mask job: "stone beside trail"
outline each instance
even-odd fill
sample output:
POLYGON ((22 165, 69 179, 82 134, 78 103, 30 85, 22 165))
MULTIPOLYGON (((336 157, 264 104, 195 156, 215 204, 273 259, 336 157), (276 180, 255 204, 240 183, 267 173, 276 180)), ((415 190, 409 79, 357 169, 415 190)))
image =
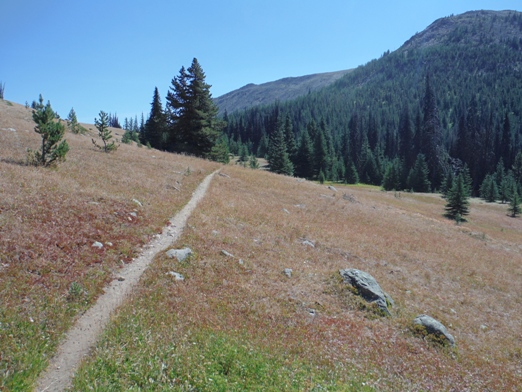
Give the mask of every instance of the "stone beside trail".
POLYGON ((355 269, 344 269, 339 271, 345 283, 352 285, 365 300, 371 303, 375 303, 386 315, 391 315, 388 308, 388 304, 393 305, 394 303, 391 297, 383 291, 375 279, 369 273, 355 269))
POLYGON ((192 250, 190 248, 186 247, 187 248, 179 249, 171 249, 166 252, 166 255, 170 258, 175 258, 179 261, 177 262, 182 262, 188 258, 189 256, 193 254, 192 250))

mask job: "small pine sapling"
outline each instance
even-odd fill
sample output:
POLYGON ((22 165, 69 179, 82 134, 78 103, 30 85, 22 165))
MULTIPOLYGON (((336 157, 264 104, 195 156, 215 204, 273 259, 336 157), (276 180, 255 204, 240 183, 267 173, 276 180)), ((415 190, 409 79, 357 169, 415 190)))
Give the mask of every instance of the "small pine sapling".
POLYGON ((259 162, 256 157, 255 155, 251 155, 249 159, 249 165, 251 169, 259 169, 259 162))
POLYGON ((97 147, 107 153, 114 151, 118 148, 114 141, 109 143, 109 141, 112 137, 112 133, 109 127, 109 118, 108 114, 101 110, 99 114, 100 119, 95 119, 95 125, 98 130, 98 136, 103 140, 103 146, 97 144, 93 138, 92 143, 97 147))
POLYGON ((83 133, 84 129, 78 122, 76 114, 74 110, 74 108, 71 108, 67 119, 67 123, 68 127, 72 133, 78 134, 83 133))
MULTIPOLYGON (((41 151, 34 151, 29 149, 27 158, 28 164, 47 167, 55 166, 57 163, 65 161, 65 157, 69 149, 67 141, 62 139, 65 132, 65 127, 58 121, 56 121, 56 114, 51 107, 49 101, 46 106, 41 105, 35 110, 33 110, 33 119, 36 123, 35 132, 41 135, 42 141, 41 151)), ((40 104, 43 100, 40 94, 40 104)))

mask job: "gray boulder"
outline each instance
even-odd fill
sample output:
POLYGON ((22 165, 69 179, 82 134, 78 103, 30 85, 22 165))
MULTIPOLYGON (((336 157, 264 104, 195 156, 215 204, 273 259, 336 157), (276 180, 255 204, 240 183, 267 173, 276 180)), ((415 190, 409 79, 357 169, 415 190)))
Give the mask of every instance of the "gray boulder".
POLYGON ((293 270, 289 268, 285 268, 283 271, 284 274, 289 278, 293 277, 292 276, 292 274, 293 270))
POLYGON ((170 258, 176 258, 179 262, 183 261, 193 253, 191 249, 187 247, 186 248, 180 249, 172 249, 166 252, 166 255, 170 258))
POLYGON ((346 269, 338 271, 343 278, 344 282, 352 285, 365 300, 369 302, 374 303, 387 315, 391 315, 388 309, 388 306, 393 306, 394 302, 392 298, 382 290, 378 283, 371 275, 366 272, 355 269, 346 269))
POLYGON ((419 325, 425 328, 427 333, 435 335, 442 338, 448 342, 452 347, 455 346, 455 341, 452 335, 448 332, 446 328, 443 324, 429 316, 425 315, 418 315, 413 321, 414 325, 419 325))

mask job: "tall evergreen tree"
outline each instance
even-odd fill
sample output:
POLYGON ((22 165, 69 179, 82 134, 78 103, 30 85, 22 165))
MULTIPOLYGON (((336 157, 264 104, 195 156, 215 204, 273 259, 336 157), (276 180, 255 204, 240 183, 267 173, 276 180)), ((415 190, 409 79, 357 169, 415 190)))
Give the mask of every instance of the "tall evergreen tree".
POLYGON ((287 115, 285 119, 284 127, 285 135, 285 141, 289 158, 295 166, 297 152, 297 146, 293 130, 293 126, 289 115, 287 115))
POLYGON ((493 175, 487 175, 484 179, 480 188, 480 194, 481 198, 488 202, 495 202, 499 197, 499 193, 497 184, 493 175))
POLYGON ((319 128, 316 133, 314 144, 314 175, 318 177, 320 172, 327 177, 329 176, 330 162, 330 158, 328 154, 328 149, 326 139, 323 130, 319 128))
POLYGON ((516 217, 522 213, 522 210, 520 206, 521 200, 520 196, 519 196, 517 191, 516 186, 513 185, 512 194, 508 210, 512 217, 516 217))
POLYGON ((426 157, 429 173, 429 180, 434 188, 438 188, 442 179, 443 169, 442 165, 443 155, 442 132, 435 95, 430 82, 430 75, 428 74, 426 78, 425 94, 423 104, 423 116, 422 129, 424 141, 422 151, 426 157))
POLYGON ((468 200, 469 196, 466 191, 465 182, 462 173, 456 177, 453 186, 449 192, 447 196, 447 203, 445 207, 447 217, 458 221, 464 220, 464 216, 469 214, 469 202, 468 200))
POLYGON ((396 159, 388 163, 386 167, 382 185, 382 188, 387 191, 394 190, 400 190, 401 182, 401 170, 400 163, 399 159, 396 159))
POLYGON ((415 162, 414 167, 410 171, 407 182, 408 182, 408 188, 415 192, 430 192, 431 185, 429 179, 429 172, 426 160, 423 154, 419 154, 415 162))
POLYGON ((301 133, 301 137, 296 157, 296 161, 295 172, 296 176, 309 179, 313 178, 313 145, 307 130, 306 129, 301 133))
POLYGON ((159 93, 157 86, 154 91, 153 100, 151 104, 151 112, 145 124, 143 135, 144 142, 149 142, 151 147, 162 150, 167 147, 166 132, 166 116, 163 110, 159 93))
POLYGON ((414 162, 413 157, 413 134, 411 126, 411 122, 408 108, 406 105, 401 114, 399 121, 399 149, 398 153, 399 157, 403 162, 405 166, 405 169, 409 171, 413 165, 414 162))
POLYGON ((170 149, 179 152, 185 152, 202 157, 208 157, 219 136, 225 124, 217 117, 218 109, 214 103, 210 91, 210 85, 205 82, 205 73, 195 57, 190 67, 186 70, 182 67, 178 76, 173 79, 167 97, 167 108, 170 137, 170 149))
POLYGON ((271 135, 269 147, 268 152, 268 160, 270 168, 270 171, 280 174, 289 175, 293 175, 293 166, 289 158, 286 146, 283 126, 279 126, 275 132, 271 135))

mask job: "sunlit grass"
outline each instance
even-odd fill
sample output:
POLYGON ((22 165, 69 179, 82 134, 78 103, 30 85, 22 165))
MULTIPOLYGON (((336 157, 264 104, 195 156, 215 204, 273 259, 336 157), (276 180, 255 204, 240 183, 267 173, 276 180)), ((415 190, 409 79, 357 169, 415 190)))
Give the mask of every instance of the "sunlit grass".
MULTIPOLYGON (((458 226, 443 217, 444 201, 436 195, 400 194, 363 187, 338 185, 336 193, 322 185, 238 167, 227 167, 222 171, 230 177, 216 176, 207 195, 193 214, 178 246, 190 246, 196 254, 180 265, 160 254, 146 273, 134 298, 118 315, 94 355, 83 367, 75 385, 80 389, 98 382, 109 369, 119 368, 124 357, 132 356, 132 368, 143 370, 139 377, 132 379, 130 365, 113 378, 115 389, 166 389, 231 390, 270 389, 269 380, 260 380, 254 371, 256 362, 279 385, 279 390, 311 390, 319 384, 330 390, 370 388, 377 390, 516 390, 520 384, 520 345, 516 327, 521 321, 519 296, 522 255, 517 251, 519 244, 501 231, 484 242, 481 235, 471 235, 484 225, 502 227, 505 216, 490 214, 489 206, 475 205, 467 225, 458 226), (391 319, 380 317, 342 285, 338 270, 342 268, 360 268, 372 274, 396 302, 391 319), (423 312, 444 322, 457 341, 457 349, 444 348, 415 334, 412 319, 423 312), (174 282, 167 274, 171 270, 185 275, 185 282, 174 282), (232 373, 223 377, 223 357, 227 358, 232 373), (160 377, 160 371, 146 372, 148 367, 158 368, 160 362, 168 364, 160 377), (290 279, 282 273, 285 267, 294 270, 290 279), (312 240, 314 247, 302 244, 304 239, 312 240), (306 373, 312 376, 311 382, 300 377, 306 373), (135 348, 131 342, 141 342, 143 348, 135 348), (234 256, 224 256, 223 249, 234 256), (145 380, 151 374, 152 384, 145 380)), ((520 219, 510 230, 522 233, 520 219)))
POLYGON ((0 128, 10 128, 16 131, 0 130, 0 278, 0 390, 27 390, 45 367, 59 340, 78 315, 93 303, 121 265, 131 262, 138 252, 190 198, 192 192, 202 179, 219 165, 209 162, 126 145, 122 145, 115 154, 105 154, 93 149, 88 135, 65 134, 71 149, 67 156, 67 161, 56 169, 47 169, 24 166, 26 148, 37 148, 42 139, 33 130, 31 110, 18 105, 1 108, 0 128), (81 287, 81 295, 70 296, 73 283, 81 287), (92 244, 97 241, 105 244, 102 249, 93 248, 92 244), (186 175, 187 167, 191 168, 190 175, 186 175), (140 201, 141 207, 134 200, 140 201))

